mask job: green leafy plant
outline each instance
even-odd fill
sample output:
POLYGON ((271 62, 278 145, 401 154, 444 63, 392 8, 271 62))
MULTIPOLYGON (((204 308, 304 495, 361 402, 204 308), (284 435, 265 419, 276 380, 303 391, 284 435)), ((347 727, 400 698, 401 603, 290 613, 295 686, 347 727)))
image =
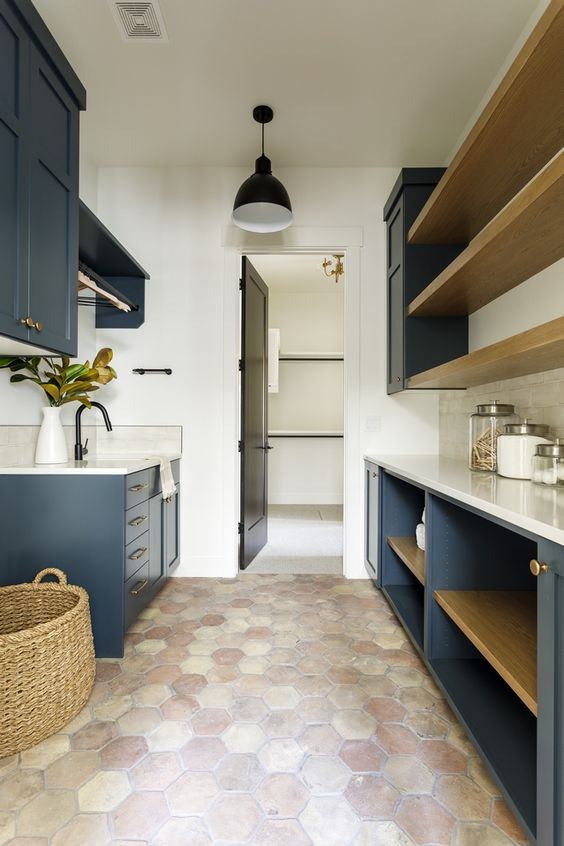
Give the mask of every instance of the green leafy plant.
POLYGON ((114 352, 109 348, 103 348, 97 354, 92 364, 88 360, 83 364, 75 363, 71 364, 69 358, 65 356, 60 358, 61 364, 57 363, 59 359, 55 357, 0 357, 0 369, 6 368, 13 372, 9 382, 15 383, 30 381, 38 385, 45 393, 51 406, 57 407, 75 401, 80 402, 90 408, 91 403, 88 395, 118 377, 115 371, 110 365, 114 352))

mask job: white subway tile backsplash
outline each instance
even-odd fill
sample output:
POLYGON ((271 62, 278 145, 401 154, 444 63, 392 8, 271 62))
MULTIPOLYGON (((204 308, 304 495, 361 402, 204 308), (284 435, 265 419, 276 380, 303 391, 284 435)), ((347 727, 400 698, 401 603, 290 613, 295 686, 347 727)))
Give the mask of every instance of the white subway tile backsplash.
MULTIPOLYGON (((147 455, 176 454, 182 452, 182 426, 130 426, 116 427, 109 434, 104 427, 89 425, 82 425, 82 444, 88 439, 88 454, 114 455, 135 454, 142 453, 147 455)), ((40 426, 0 426, 0 465, 17 465, 33 463, 36 443, 40 426)), ((65 425, 64 429, 70 461, 74 456, 75 429, 74 425, 65 425)))
POLYGON ((466 459, 469 428, 468 419, 477 404, 490 402, 494 400, 513 404, 521 419, 528 418, 535 422, 545 423, 551 427, 552 434, 557 437, 564 437, 564 367, 556 370, 533 374, 480 386, 476 386, 465 391, 445 391, 440 393, 439 406, 439 452, 448 457, 466 459))

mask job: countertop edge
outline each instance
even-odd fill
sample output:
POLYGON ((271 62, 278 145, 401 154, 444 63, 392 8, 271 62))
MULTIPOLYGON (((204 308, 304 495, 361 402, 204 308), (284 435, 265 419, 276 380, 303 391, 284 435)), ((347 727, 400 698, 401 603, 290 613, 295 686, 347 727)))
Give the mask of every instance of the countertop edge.
POLYGON ((474 494, 469 491, 440 479, 432 471, 432 464, 441 465, 452 473, 457 473, 469 482, 477 475, 468 469, 466 462, 437 455, 377 455, 365 454, 364 459, 404 478, 437 493, 442 494, 492 516, 556 543, 564 546, 564 487, 551 489, 535 485, 529 481, 505 478, 491 474, 499 485, 504 488, 506 494, 513 494, 517 497, 526 490, 530 492, 533 501, 536 497, 539 502, 539 508, 544 507, 541 498, 546 492, 554 496, 554 505, 560 512, 561 525, 533 516, 525 510, 517 510, 474 494), (416 467, 418 462, 424 469, 416 467), (425 463, 429 468, 424 468, 425 463))
POLYGON ((172 461, 182 459, 181 453, 146 455, 137 453, 129 455, 119 455, 114 458, 111 454, 94 456, 81 462, 73 461, 57 465, 6 465, 0 467, 0 475, 74 475, 82 475, 86 476, 97 475, 127 475, 159 465, 159 457, 164 457, 172 461))

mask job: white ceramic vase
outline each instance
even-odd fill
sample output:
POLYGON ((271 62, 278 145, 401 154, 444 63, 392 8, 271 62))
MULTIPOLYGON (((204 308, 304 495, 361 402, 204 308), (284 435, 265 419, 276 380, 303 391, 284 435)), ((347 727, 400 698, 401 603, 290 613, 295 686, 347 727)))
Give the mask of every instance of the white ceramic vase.
POLYGON ((68 455, 66 441, 64 432, 60 418, 61 408, 49 406, 43 408, 43 419, 38 438, 36 447, 35 460, 35 464, 58 464, 68 462, 68 455))

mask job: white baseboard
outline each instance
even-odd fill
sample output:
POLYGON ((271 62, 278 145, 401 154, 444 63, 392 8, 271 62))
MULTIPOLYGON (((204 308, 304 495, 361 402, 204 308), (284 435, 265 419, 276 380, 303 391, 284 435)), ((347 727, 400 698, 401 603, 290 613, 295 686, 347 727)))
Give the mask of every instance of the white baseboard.
POLYGON ((342 493, 338 494, 329 494, 325 492, 307 494, 301 493, 291 493, 269 494, 269 504, 274 505, 343 505, 343 500, 342 493))
POLYGON ((212 557, 182 556, 181 561, 176 570, 172 573, 172 577, 203 578, 233 578, 238 574, 232 570, 231 563, 222 557, 212 557))

